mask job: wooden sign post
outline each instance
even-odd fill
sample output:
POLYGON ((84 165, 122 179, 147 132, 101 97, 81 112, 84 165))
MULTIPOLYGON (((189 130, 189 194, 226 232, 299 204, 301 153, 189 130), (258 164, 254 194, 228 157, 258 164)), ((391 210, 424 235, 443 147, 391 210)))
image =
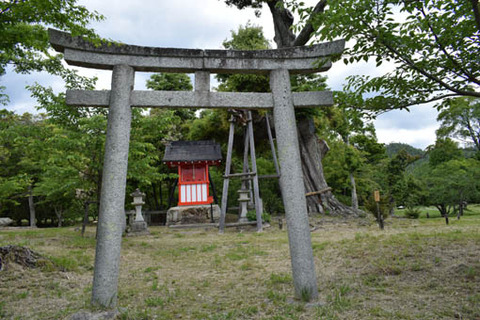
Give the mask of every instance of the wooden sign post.
POLYGON ((377 221, 381 230, 384 230, 384 222, 383 215, 380 210, 380 203, 379 205, 380 199, 380 194, 379 190, 375 190, 374 193, 374 199, 376 203, 377 213, 377 221))

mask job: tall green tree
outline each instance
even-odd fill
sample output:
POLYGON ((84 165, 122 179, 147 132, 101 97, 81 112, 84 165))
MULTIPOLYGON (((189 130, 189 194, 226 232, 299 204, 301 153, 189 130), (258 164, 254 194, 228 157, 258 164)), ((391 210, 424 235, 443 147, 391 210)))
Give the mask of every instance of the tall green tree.
MULTIPOLYGON (((345 145, 345 163, 348 173, 351 191, 351 203, 353 208, 358 210, 358 203, 357 188, 355 180, 355 176, 361 168, 366 162, 361 152, 355 146, 362 147, 361 143, 376 141, 375 129, 372 123, 368 120, 369 115, 362 110, 364 104, 364 100, 360 95, 347 91, 342 92, 335 92, 335 107, 329 111, 330 115, 329 125, 333 130, 342 140, 345 145)), ((383 154, 383 149, 379 151, 383 154)))
POLYGON ((462 150, 458 148, 458 143, 454 141, 449 138, 437 138, 437 139, 434 145, 428 148, 429 160, 429 165, 433 167, 437 166, 442 163, 457 159, 457 160, 463 158, 463 154, 462 150))
MULTIPOLYGON (((223 41, 223 47, 228 50, 262 50, 270 48, 270 43, 264 36, 262 27, 256 26, 248 23, 244 26, 240 26, 237 31, 231 31, 231 39, 223 41)), ((268 77, 264 75, 240 74, 218 74, 216 77, 219 82, 218 91, 229 92, 233 91, 242 92, 266 92, 270 91, 269 86, 268 77)))
POLYGON ((436 120, 440 122, 440 127, 437 131, 437 136, 441 138, 450 137, 459 139, 468 145, 472 145, 480 154, 480 99, 465 97, 459 97, 461 98, 450 99, 446 100, 440 107, 440 112, 436 120))
POLYGON ((9 211, 13 212, 12 218, 18 221, 25 218, 30 220, 30 226, 35 226, 36 222, 35 205, 36 199, 33 191, 40 177, 41 171, 39 164, 44 153, 42 146, 49 136, 49 130, 42 115, 35 116, 31 114, 27 113, 20 116, 6 110, 2 110, 0 120, 0 151, 0 211, 6 213, 9 211), (17 210, 21 204, 27 204, 28 212, 22 212, 17 210))
POLYGON ((456 212, 459 218, 463 213, 463 209, 466 202, 478 202, 480 199, 480 163, 478 160, 461 158, 462 159, 454 159, 443 162, 433 167, 430 165, 425 173, 424 180, 428 189, 427 198, 428 204, 435 206, 439 211, 441 215, 447 219, 450 214, 456 212))
POLYGON ((419 159, 419 157, 410 155, 405 149, 401 149, 397 154, 388 160, 385 169, 385 189, 388 193, 388 197, 390 205, 390 213, 393 215, 396 205, 412 205, 415 199, 412 195, 418 193, 416 190, 420 188, 415 180, 406 174, 406 169, 408 165, 419 159))
MULTIPOLYGON (((65 78, 75 75, 75 72, 67 69, 62 65, 62 55, 52 55, 48 38, 47 27, 51 27, 70 32, 75 36, 85 36, 94 41, 100 41, 93 30, 87 26, 90 22, 102 20, 104 17, 96 12, 90 12, 83 6, 77 5, 76 0, 6 0, 0 2, 0 33, 2 37, 0 44, 0 76, 5 74, 7 65, 11 65, 16 73, 29 73, 33 71, 46 71, 52 74, 60 75, 65 78)), ((0 92, 0 102, 6 103, 9 98, 0 92)))

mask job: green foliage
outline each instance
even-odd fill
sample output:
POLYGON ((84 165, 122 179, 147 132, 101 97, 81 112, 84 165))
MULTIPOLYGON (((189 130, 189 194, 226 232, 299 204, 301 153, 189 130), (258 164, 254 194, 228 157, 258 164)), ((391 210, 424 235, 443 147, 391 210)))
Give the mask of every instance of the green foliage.
MULTIPOLYGON (((243 74, 236 74, 232 75, 226 74, 219 74, 215 76, 219 82, 218 91, 227 92, 269 92, 269 84, 268 77, 263 75, 243 74)), ((228 50, 255 50, 270 49, 270 44, 263 34, 263 31, 261 27, 248 23, 244 26, 240 26, 237 32, 231 30, 231 39, 223 42, 224 48, 228 50)))
MULTIPOLYGON (((261 196, 264 208, 270 215, 282 213, 284 212, 283 202, 282 198, 280 194, 280 187, 277 179, 260 179, 259 184, 261 192, 261 196)), ((273 163, 271 154, 267 152, 267 155, 263 156, 257 158, 257 170, 259 173, 259 175, 272 175, 276 174, 275 168, 273 163)))
MULTIPOLYGON (((107 117, 106 111, 101 109, 74 108, 66 106, 64 94, 55 95, 51 88, 44 88, 37 84, 31 87, 32 93, 47 114, 35 117, 28 114, 20 116, 5 111, 1 112, 0 124, 3 129, 0 134, 0 160, 2 165, 0 169, 0 195, 1 213, 7 213, 16 220, 29 217, 25 206, 28 188, 32 187, 38 220, 66 221, 75 222, 83 215, 83 207, 86 200, 96 204, 99 198, 102 176, 103 159, 107 117), (77 191, 81 191, 83 195, 79 199, 77 191)), ((152 115, 143 115, 142 110, 134 109, 133 114, 132 127, 130 140, 127 193, 131 192, 138 187, 148 192, 165 180, 174 177, 161 163, 160 154, 164 148, 163 141, 182 124, 184 119, 170 110, 164 110, 152 115)), ((91 88, 93 82, 73 77, 67 86, 87 89, 91 88)), ((149 200, 154 206, 158 196, 154 190, 149 200)), ((90 213, 96 216, 95 208, 92 204, 90 213)), ((131 202, 128 196, 126 206, 131 202)))
POLYGON ((374 198, 373 194, 372 194, 366 198, 364 202, 365 211, 366 210, 372 214, 377 220, 379 212, 383 217, 383 219, 388 218, 391 207, 391 203, 390 203, 388 195, 382 195, 380 196, 380 200, 377 206, 377 203, 374 198))
POLYGON ((189 91, 193 90, 193 86, 192 86, 190 78, 186 74, 182 73, 160 73, 151 75, 150 79, 146 83, 146 87, 153 90, 174 91, 189 91))
MULTIPOLYGON (((316 33, 320 40, 332 40, 338 38, 344 38, 353 44, 343 53, 343 59, 346 64, 362 61, 368 61, 374 58, 378 66, 385 62, 394 62, 396 66, 394 70, 378 77, 364 76, 352 76, 349 80, 349 88, 360 93, 374 92, 381 94, 367 99, 369 107, 376 110, 403 108, 416 104, 440 99, 450 96, 466 96, 479 97, 478 86, 480 79, 480 71, 478 67, 480 22, 478 20, 478 6, 467 0, 455 1, 446 0, 438 1, 414 1, 407 2, 395 0, 384 1, 370 0, 350 0, 346 1, 329 1, 327 10, 316 15, 314 24, 318 26, 316 33)), ((305 15, 304 20, 311 19, 310 15, 305 15)), ((298 1, 287 1, 291 4, 298 1)))
POLYGON ((418 157, 412 156, 404 149, 401 149, 395 156, 388 160, 385 167, 385 187, 390 195, 391 206, 393 207, 396 201, 399 204, 408 205, 419 204, 415 203, 421 198, 421 185, 411 177, 406 177, 406 170, 407 166, 418 159, 418 157))
POLYGON ((452 160, 459 159, 463 158, 463 152, 458 148, 458 143, 454 141, 449 138, 439 139, 437 138, 435 145, 428 149, 429 159, 429 165, 433 166, 433 167, 437 166, 442 163, 452 160))
POLYGON ((261 50, 270 48, 270 44, 268 40, 264 36, 262 27, 253 25, 249 22, 244 26, 239 26, 238 31, 231 31, 231 40, 225 40, 223 43, 224 48, 228 50, 261 50))
POLYGON ((378 143, 374 127, 370 120, 370 116, 362 110, 364 101, 362 97, 352 92, 334 92, 336 104, 333 108, 322 110, 321 120, 317 120, 318 125, 327 129, 320 133, 327 138, 330 150, 323 160, 325 176, 329 186, 333 188, 334 192, 339 199, 347 203, 351 202, 350 198, 353 188, 352 182, 355 182, 355 187, 361 199, 367 197, 373 190, 376 184, 372 178, 373 169, 385 155, 385 150, 383 144, 378 143))
POLYGON ((405 217, 407 218, 414 219, 418 219, 420 215, 420 209, 419 209, 415 207, 407 207, 407 208, 404 212, 405 217))
POLYGON ((447 100, 439 107, 440 111, 436 120, 440 122, 440 127, 437 131, 437 136, 441 138, 449 137, 456 138, 473 145, 477 152, 480 152, 480 99, 478 99, 467 97, 459 97, 461 98, 449 99, 447 100))
MULTIPOLYGON (((253 210, 247 212, 247 217, 248 221, 256 221, 257 219, 256 214, 257 213, 253 210)), ((263 212, 262 215, 262 221, 267 222, 265 223, 270 223, 271 221, 271 215, 268 213, 267 212, 263 212)))
POLYGON ((9 0, 0 2, 0 31, 2 38, 0 45, 0 76, 6 73, 6 65, 13 65, 14 72, 23 73, 29 73, 33 71, 46 71, 52 74, 61 75, 65 78, 74 73, 65 69, 61 62, 61 55, 53 55, 49 52, 50 46, 47 31, 47 26, 71 32, 75 36, 85 36, 94 41, 99 41, 93 30, 87 27, 90 22, 103 20, 104 17, 96 12, 90 12, 83 6, 76 4, 77 0, 38 0, 20 1, 9 0))
POLYGON ((436 206, 442 216, 447 215, 458 209, 458 205, 465 201, 470 202, 479 201, 480 187, 480 161, 473 159, 454 159, 438 164, 436 167, 428 166, 423 178, 427 187, 427 203, 436 206))
POLYGON ((22 116, 3 110, 1 113, 0 124, 1 128, 0 135, 1 154, 0 161, 0 213, 4 213, 9 212, 12 218, 18 221, 29 216, 26 212, 17 210, 21 204, 26 204, 30 189, 39 181, 41 174, 41 165, 44 158, 48 153, 44 148, 44 144, 52 137, 52 128, 46 124, 45 120, 43 115, 36 116, 26 113, 22 116))
MULTIPOLYGON (((202 110, 198 118, 194 119, 189 126, 189 131, 187 135, 189 140, 207 140, 212 139, 218 142, 222 142, 226 143, 228 136, 229 129, 228 114, 225 110, 213 110, 210 109, 206 110, 202 110)), ((226 151, 226 147, 225 149, 221 151, 226 151)))
POLYGON ((405 150, 409 155, 417 157, 421 157, 424 155, 424 151, 404 143, 390 143, 385 146, 386 152, 386 153, 390 159, 391 158, 397 155, 401 150, 405 150))

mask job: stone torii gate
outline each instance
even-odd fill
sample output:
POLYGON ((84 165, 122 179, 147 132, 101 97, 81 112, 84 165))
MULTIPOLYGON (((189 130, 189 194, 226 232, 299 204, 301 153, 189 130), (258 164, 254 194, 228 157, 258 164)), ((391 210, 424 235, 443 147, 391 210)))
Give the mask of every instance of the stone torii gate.
POLYGON ((93 45, 80 38, 74 38, 69 34, 50 29, 49 34, 53 48, 64 53, 64 60, 71 65, 91 68, 113 70, 111 91, 67 90, 66 101, 68 105, 109 107, 101 196, 100 202, 92 296, 92 304, 110 308, 116 306, 121 243, 124 220, 124 207, 132 107, 185 108, 208 108, 273 109, 274 120, 281 171, 280 179, 286 216, 295 293, 297 299, 315 299, 318 295, 317 284, 308 219, 294 108, 322 106, 331 106, 333 102, 332 93, 327 91, 291 93, 290 74, 326 71, 331 67, 330 56, 341 54, 345 44, 343 40, 310 46, 270 50, 245 51, 160 48, 113 44, 93 45), (270 75, 271 93, 234 93, 210 92, 210 73, 245 73, 270 75), (189 73, 195 73, 194 92, 141 91, 133 90, 135 71, 189 73))

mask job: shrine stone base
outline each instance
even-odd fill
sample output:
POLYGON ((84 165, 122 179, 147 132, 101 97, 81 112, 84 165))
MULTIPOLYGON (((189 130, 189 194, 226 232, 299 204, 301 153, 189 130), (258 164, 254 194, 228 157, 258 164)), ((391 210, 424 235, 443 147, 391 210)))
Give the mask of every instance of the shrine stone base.
POLYGON ((128 233, 126 234, 129 236, 133 236, 148 235, 150 234, 148 230, 147 223, 144 221, 133 221, 131 225, 130 224, 130 229, 128 233))
POLYGON ((178 206, 168 209, 166 219, 166 225, 192 224, 203 223, 211 223, 211 217, 213 212, 213 218, 214 222, 218 222, 220 215, 220 207, 217 205, 209 206, 211 205, 197 205, 193 206, 178 206))

